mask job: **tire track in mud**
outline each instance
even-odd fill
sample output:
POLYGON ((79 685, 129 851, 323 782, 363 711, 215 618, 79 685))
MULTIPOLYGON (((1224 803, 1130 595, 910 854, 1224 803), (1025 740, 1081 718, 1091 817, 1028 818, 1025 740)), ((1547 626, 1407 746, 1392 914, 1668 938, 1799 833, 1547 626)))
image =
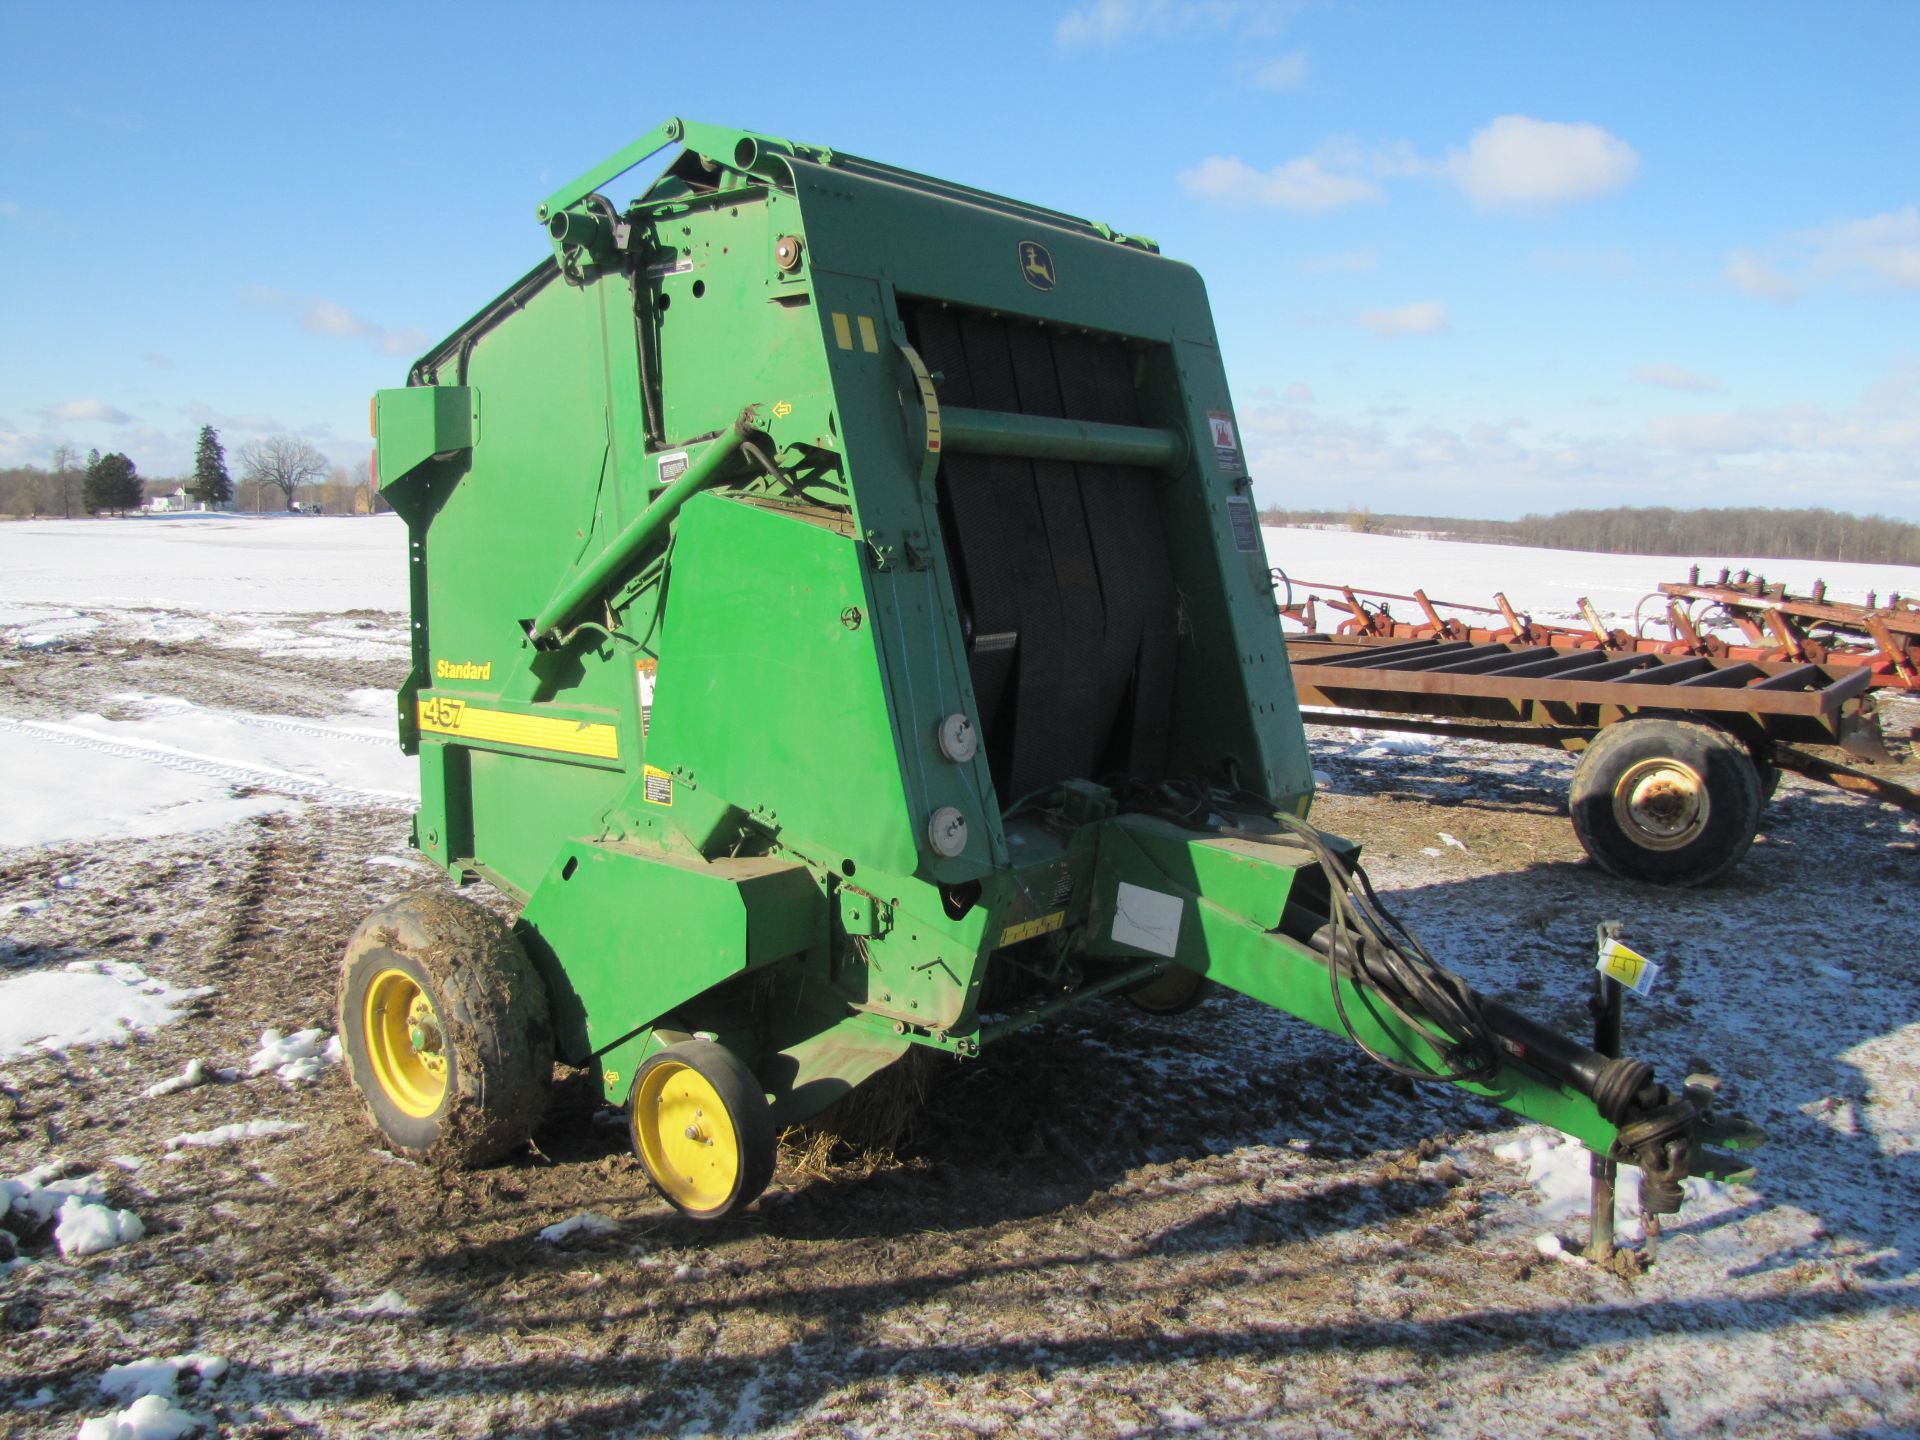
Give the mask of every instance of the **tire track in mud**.
POLYGON ((12 732, 72 746, 79 749, 155 765, 255 789, 266 789, 314 800, 358 803, 385 808, 412 808, 415 798, 405 793, 354 786, 266 766, 217 758, 161 745, 123 739, 111 740, 72 726, 0 717, 0 733, 12 732))
POLYGON ((315 723, 207 707, 197 707, 205 713, 216 715, 256 729, 276 730, 328 740, 342 740, 396 749, 399 742, 393 733, 337 729, 315 723))

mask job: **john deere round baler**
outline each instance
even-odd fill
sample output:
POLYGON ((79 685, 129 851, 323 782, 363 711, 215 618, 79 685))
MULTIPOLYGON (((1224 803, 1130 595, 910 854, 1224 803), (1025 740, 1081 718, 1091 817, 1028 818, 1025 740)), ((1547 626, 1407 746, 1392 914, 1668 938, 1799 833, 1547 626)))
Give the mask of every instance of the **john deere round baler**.
POLYGON ((422 765, 416 845, 455 878, 488 882, 521 907, 511 928, 451 890, 396 900, 360 926, 344 963, 340 1023, 355 1081, 391 1145, 453 1164, 483 1163, 528 1139, 557 1061, 587 1068, 629 1117, 634 1148, 664 1196, 688 1215, 717 1218, 752 1202, 771 1177, 777 1128, 815 1114, 917 1045, 969 1060, 1010 1032, 1101 996, 1175 1011, 1212 981, 1352 1038, 1394 1071, 1460 1085, 1645 1170, 1650 1202, 1677 1206, 1681 1177, 1725 1167, 1701 1089, 1668 1089, 1643 1062, 1600 1055, 1476 994, 1398 929, 1355 875, 1356 850, 1306 823, 1313 783, 1243 451, 1204 288, 1194 270, 1107 226, 825 149, 671 120, 539 206, 552 253, 374 400, 381 489, 409 526, 413 667, 399 697, 401 741, 422 765), (601 193, 619 174, 673 145, 680 150, 640 199, 619 207, 601 193))

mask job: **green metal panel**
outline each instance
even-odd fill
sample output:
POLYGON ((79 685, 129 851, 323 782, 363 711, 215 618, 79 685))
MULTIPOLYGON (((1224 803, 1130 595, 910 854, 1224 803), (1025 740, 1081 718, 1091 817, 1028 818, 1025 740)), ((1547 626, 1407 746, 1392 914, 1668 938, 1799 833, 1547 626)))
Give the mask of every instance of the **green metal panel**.
MULTIPOLYGON (((984 835, 986 806, 970 772, 951 765, 940 789, 910 797, 898 757, 919 739, 897 735, 894 708, 878 658, 860 541, 802 516, 704 494, 688 503, 679 521, 649 743, 649 764, 671 772, 674 796, 689 788, 713 793, 754 814, 784 842, 834 868, 846 863, 908 876, 922 867, 927 817, 942 804, 959 806, 984 835)), ((967 879, 985 869, 927 857, 926 864, 967 879)), ((923 715, 930 733, 940 718, 929 711, 923 715)))
POLYGON ((661 855, 615 844, 563 843, 522 914, 522 938, 550 986, 559 1054, 578 1065, 732 976, 785 958, 824 953, 826 908, 818 881, 804 866, 762 858, 705 862, 661 855))
POLYGON ((478 426, 476 393, 468 386, 392 388, 377 392, 374 403, 374 429, 379 442, 378 473, 388 483, 400 480, 431 458, 471 448, 478 426))

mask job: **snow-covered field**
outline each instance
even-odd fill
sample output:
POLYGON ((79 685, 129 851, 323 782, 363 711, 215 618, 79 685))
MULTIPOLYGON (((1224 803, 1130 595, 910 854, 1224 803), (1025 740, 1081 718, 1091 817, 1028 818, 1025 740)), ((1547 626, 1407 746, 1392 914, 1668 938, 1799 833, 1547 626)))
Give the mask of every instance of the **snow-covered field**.
MULTIPOLYGON (((1910 817, 1789 778, 1752 853, 1723 887, 1677 894, 1612 882, 1582 862, 1564 819, 1564 757, 1316 728, 1320 823, 1365 841, 1375 878, 1433 950, 1487 991, 1578 1031, 1594 922, 1611 918, 1668 968, 1651 999, 1630 1002, 1629 1041, 1672 1078, 1709 1064, 1772 1138, 1752 1187, 1697 1186, 1649 1270, 1606 1271, 1579 1261, 1584 1156, 1451 1091, 1411 1093, 1341 1045, 1269 1011, 1219 998, 1170 1022, 1100 1004, 937 1080, 921 1126, 897 1156, 782 1173, 743 1222, 698 1230, 673 1220, 575 1087, 563 1082, 539 1149, 479 1175, 437 1176, 375 1147, 331 1045, 333 976, 344 937, 373 903, 431 878, 403 846, 414 773, 392 743, 391 690, 405 668, 404 532, 395 520, 229 518, 0 525, 0 1316, 0 1431, 9 1434, 1097 1434, 1914 1434, 1920 1419, 1920 944, 1914 926, 1920 828, 1910 817)), ((1691 562, 1270 530, 1270 556, 1293 575, 1483 603, 1496 587, 1543 619, 1571 613, 1579 595, 1616 617, 1691 562)), ((1920 571, 1766 563, 1768 577, 1850 594, 1920 589, 1920 571)))
MULTIPOLYGON (((1611 555, 1480 544, 1446 543, 1346 531, 1269 527, 1264 531, 1269 560, 1291 579, 1409 594, 1417 585, 1433 600, 1488 607, 1500 590, 1514 607, 1540 621, 1578 622, 1582 597, 1621 624, 1630 623, 1640 602, 1663 582, 1682 582, 1697 564, 1703 584, 1716 580, 1720 571, 1748 569, 1803 596, 1822 578, 1833 598, 1863 601, 1868 594, 1920 594, 1920 567, 1728 557, 1611 555)), ((1392 601, 1394 614, 1417 619, 1417 606, 1392 601)))

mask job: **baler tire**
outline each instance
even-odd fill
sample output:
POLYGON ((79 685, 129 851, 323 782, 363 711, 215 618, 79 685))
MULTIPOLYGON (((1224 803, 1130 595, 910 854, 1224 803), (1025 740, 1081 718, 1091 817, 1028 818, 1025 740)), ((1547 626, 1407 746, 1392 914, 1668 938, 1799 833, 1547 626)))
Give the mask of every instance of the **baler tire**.
POLYGON ((445 1168, 466 1169, 487 1164, 530 1140, 546 1109, 553 1074, 554 1044, 547 987, 506 923, 467 899, 428 890, 401 897, 373 912, 358 926, 345 951, 338 1002, 338 1029, 349 1072, 374 1124, 395 1152, 445 1168))
POLYGON ((725 1218, 753 1204, 773 1177, 778 1148, 770 1104, 752 1070, 729 1050, 714 1041, 698 1038, 675 1044, 649 1058, 636 1073, 628 1104, 629 1138, 655 1189, 680 1213, 703 1222, 725 1218))
POLYGON ((1215 986, 1199 973, 1177 965, 1169 965, 1167 969, 1123 993, 1128 1001, 1141 1011, 1154 1016, 1169 1017, 1187 1013, 1205 1001, 1213 992, 1215 986))
POLYGON ((1720 878, 1746 854, 1757 832, 1763 803, 1761 779, 1749 749, 1733 735, 1709 724, 1662 717, 1637 717, 1602 729, 1582 754, 1570 789, 1570 815, 1576 836, 1594 863, 1617 877, 1670 885, 1695 886, 1720 878))

